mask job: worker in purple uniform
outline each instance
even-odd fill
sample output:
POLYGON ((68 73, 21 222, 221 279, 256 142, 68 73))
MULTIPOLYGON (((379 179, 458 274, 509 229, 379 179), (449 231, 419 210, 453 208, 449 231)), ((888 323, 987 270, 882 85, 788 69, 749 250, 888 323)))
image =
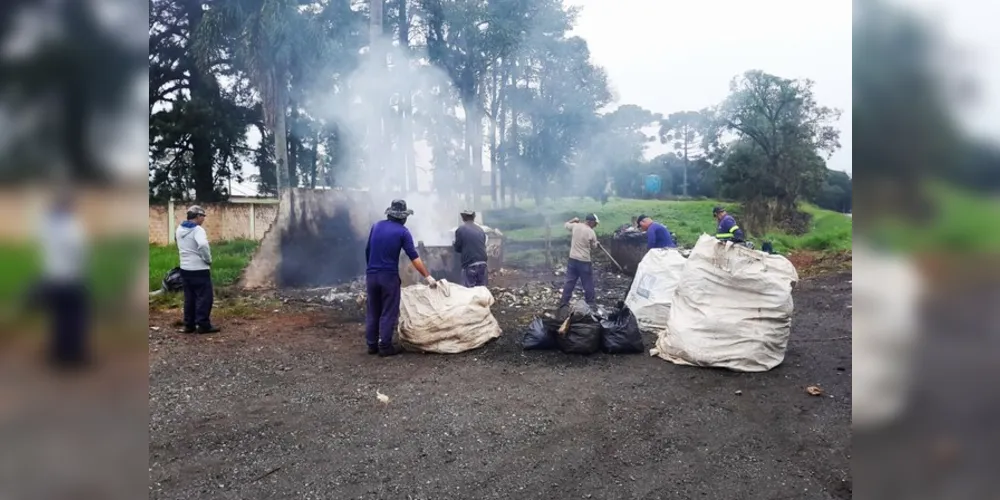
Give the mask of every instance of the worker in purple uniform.
POLYGON ((369 354, 377 354, 381 357, 391 356, 399 353, 392 343, 399 315, 401 288, 401 282, 399 274, 399 256, 401 251, 405 252, 414 267, 424 278, 427 285, 433 288, 437 284, 417 254, 412 236, 405 226, 408 216, 413 215, 413 211, 408 209, 404 200, 392 200, 390 207, 385 211, 386 220, 380 221, 372 226, 365 251, 367 265, 366 272, 367 303, 366 338, 369 354))
POLYGON ((738 226, 735 220, 731 215, 727 214, 726 210, 720 206, 713 207, 713 216, 718 222, 716 236, 719 240, 726 241, 731 241, 734 243, 745 243, 744 231, 738 226))
POLYGON ((671 233, 666 226, 654 221, 647 215, 641 215, 637 217, 637 226, 647 233, 647 249, 662 248, 675 248, 676 245, 671 233))
POLYGON ((455 251, 459 253, 465 287, 487 286, 488 281, 487 256, 486 244, 487 236, 484 230, 475 223, 475 212, 471 210, 464 210, 461 214, 463 224, 456 229, 453 247, 455 251))

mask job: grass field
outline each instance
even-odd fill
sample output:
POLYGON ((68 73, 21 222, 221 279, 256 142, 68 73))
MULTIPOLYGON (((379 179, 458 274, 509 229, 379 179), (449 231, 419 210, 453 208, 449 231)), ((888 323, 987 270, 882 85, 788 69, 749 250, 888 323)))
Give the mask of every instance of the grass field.
MULTIPOLYGON (((87 280, 93 297, 99 302, 114 300, 133 285, 144 243, 139 238, 117 238, 94 242, 89 254, 87 280)), ((30 244, 0 246, 0 272, 4 276, 0 283, 0 301, 7 303, 16 300, 40 278, 41 266, 41 257, 36 246, 30 244)))
POLYGON ((770 233, 760 238, 754 238, 761 241, 767 240, 772 242, 776 252, 783 253, 795 250, 825 251, 839 252, 851 250, 852 244, 853 222, 851 218, 841 213, 824 210, 811 205, 805 205, 801 208, 813 216, 810 229, 806 234, 797 236, 777 233, 770 233))
MULTIPOLYGON (((218 287, 230 286, 236 283, 259 243, 249 240, 234 240, 232 241, 213 243, 211 247, 213 261, 212 270, 213 283, 218 287)), ((179 265, 179 256, 176 246, 160 246, 149 244, 149 284, 150 290, 158 290, 161 286, 162 279, 170 270, 179 265)))
POLYGON ((875 239, 883 245, 897 251, 911 253, 995 253, 1000 251, 1000 232, 993 230, 994 221, 1000 220, 1000 199, 976 194, 961 189, 939 183, 926 185, 928 197, 935 203, 934 214, 928 221, 918 224, 885 218, 875 225, 875 239))
MULTIPOLYGON (((607 236, 639 214, 645 214, 666 225, 676 234, 680 244, 686 246, 693 245, 703 233, 714 234, 716 222, 712 215, 712 207, 722 204, 739 220, 739 206, 726 204, 713 200, 687 201, 676 201, 613 199, 603 206, 599 202, 589 199, 566 199, 559 203, 540 208, 525 203, 516 213, 504 212, 491 219, 488 211, 485 216, 485 224, 496 225, 510 240, 519 242, 544 240, 545 236, 542 213, 550 213, 553 239, 568 239, 568 233, 561 225, 573 216, 582 218, 588 213, 597 213, 602 222, 597 229, 598 236, 607 236)), ((851 249, 852 240, 852 219, 842 214, 806 205, 802 208, 813 215, 812 228, 807 234, 800 236, 773 234, 751 239, 756 241, 771 240, 774 244, 775 250, 782 253, 794 250, 839 251, 851 249)))

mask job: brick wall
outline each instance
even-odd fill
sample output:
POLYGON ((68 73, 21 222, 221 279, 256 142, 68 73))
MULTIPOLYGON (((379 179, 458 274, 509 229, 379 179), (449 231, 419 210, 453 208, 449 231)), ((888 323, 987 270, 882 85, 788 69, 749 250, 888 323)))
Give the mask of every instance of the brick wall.
MULTIPOLYGON (((210 241, 224 241, 236 239, 250 239, 261 240, 275 218, 277 211, 277 204, 264 201, 258 203, 219 203, 199 204, 206 212, 206 219, 203 225, 210 241), (251 224, 251 213, 254 217, 251 224)), ((149 205, 149 243, 164 245, 170 244, 170 236, 176 230, 176 226, 186 219, 187 204, 175 203, 173 209, 174 221, 170 223, 168 204, 149 205)))
MULTIPOLYGON (((76 210, 89 236, 96 239, 121 235, 138 234, 141 230, 141 212, 138 208, 147 205, 148 196, 144 189, 137 189, 131 186, 121 186, 108 188, 76 189, 74 196, 76 210)), ((0 213, 5 214, 4 223, 0 225, 0 242, 17 244, 33 241, 37 238, 38 224, 56 195, 48 186, 28 186, 0 188, 0 213)), ((154 223, 150 220, 150 231, 154 223)))

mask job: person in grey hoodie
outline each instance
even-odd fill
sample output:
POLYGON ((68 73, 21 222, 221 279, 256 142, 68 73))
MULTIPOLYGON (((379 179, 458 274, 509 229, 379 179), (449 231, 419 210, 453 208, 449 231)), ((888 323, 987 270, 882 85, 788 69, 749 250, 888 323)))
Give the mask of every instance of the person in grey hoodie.
POLYGON ((187 219, 178 226, 175 235, 180 257, 181 276, 183 281, 184 305, 184 333, 214 333, 221 330, 212 325, 210 319, 211 310, 213 306, 214 294, 210 271, 212 260, 207 234, 202 226, 207 214, 202 207, 195 205, 187 209, 187 219))

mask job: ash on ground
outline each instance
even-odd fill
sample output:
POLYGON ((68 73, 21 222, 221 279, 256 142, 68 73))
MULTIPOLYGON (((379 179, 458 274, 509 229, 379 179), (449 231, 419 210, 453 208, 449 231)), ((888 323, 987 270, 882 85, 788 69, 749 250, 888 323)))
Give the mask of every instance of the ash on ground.
POLYGON ((323 301, 334 304, 342 304, 350 302, 359 302, 363 303, 366 299, 366 282, 364 277, 362 276, 346 284, 331 288, 321 297, 323 301))
MULTIPOLYGON (((535 314, 558 308, 565 279, 565 266, 560 266, 553 270, 524 270, 504 268, 491 272, 489 289, 496 301, 493 307, 495 313, 520 312, 535 314)), ((348 283, 333 287, 290 289, 281 290, 278 297, 286 303, 291 302, 303 303, 309 306, 331 307, 348 312, 364 312, 367 300, 365 278, 361 276, 348 283)), ((632 278, 613 269, 610 263, 601 263, 595 266, 594 278, 597 303, 607 310, 613 309, 618 302, 624 300, 630 286, 632 278)), ((582 286, 578 282, 572 300, 583 300, 582 286)))
MULTIPOLYGON (((558 307, 565 282, 565 267, 561 266, 550 272, 535 272, 503 269, 492 274, 490 290, 497 302, 493 309, 503 314, 508 309, 537 313, 547 310, 553 310, 558 307)), ((612 308, 620 301, 624 300, 631 284, 631 277, 608 269, 608 265, 595 266, 594 278, 597 303, 607 309, 612 308)), ((578 282, 571 301, 584 299, 582 288, 578 282)))

